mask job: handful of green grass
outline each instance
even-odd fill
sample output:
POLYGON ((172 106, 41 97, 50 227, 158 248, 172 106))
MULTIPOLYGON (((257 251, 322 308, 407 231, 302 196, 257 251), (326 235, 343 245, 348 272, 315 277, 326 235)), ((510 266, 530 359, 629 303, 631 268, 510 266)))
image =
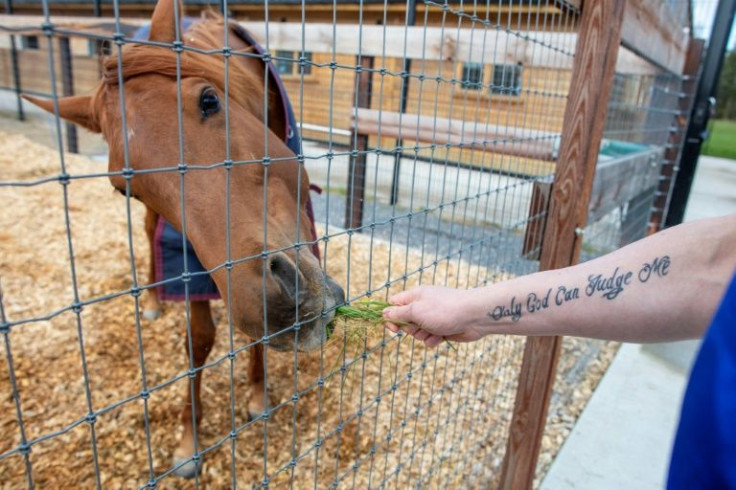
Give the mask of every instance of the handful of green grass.
MULTIPOLYGON (((393 305, 387 302, 376 300, 366 300, 348 305, 344 305, 337 308, 335 314, 335 319, 328 325, 327 330, 328 338, 333 335, 335 328, 335 321, 342 319, 351 320, 351 328, 344 328, 345 335, 349 343, 365 340, 374 330, 389 321, 400 326, 405 326, 409 324, 399 321, 386 319, 383 315, 383 311, 388 307, 393 305)), ((455 346, 445 339, 446 344, 456 351, 455 346)))

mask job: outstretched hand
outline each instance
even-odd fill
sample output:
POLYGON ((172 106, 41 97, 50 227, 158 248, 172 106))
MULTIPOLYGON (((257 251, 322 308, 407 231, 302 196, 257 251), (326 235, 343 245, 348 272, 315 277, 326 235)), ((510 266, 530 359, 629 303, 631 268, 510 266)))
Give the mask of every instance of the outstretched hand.
POLYGON ((395 295, 388 299, 394 305, 384 310, 383 315, 388 320, 386 327, 393 332, 403 331, 422 341, 429 347, 435 347, 445 340, 453 341, 466 342, 477 340, 483 336, 478 326, 474 324, 478 317, 474 315, 472 300, 473 290, 461 290, 435 286, 421 286, 395 295))

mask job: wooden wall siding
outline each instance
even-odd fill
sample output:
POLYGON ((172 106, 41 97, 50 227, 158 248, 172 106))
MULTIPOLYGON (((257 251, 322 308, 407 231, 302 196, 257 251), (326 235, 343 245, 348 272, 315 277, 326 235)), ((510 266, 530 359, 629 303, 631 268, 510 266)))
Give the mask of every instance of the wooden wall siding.
MULTIPOLYGON (((494 61, 557 69, 571 69, 572 57, 562 52, 570 52, 576 40, 575 33, 566 29, 575 22, 565 21, 565 26, 552 33, 542 30, 526 31, 529 25, 502 24, 502 30, 491 26, 487 29, 479 24, 461 23, 460 27, 447 25, 445 30, 432 23, 409 28, 389 22, 387 26, 374 25, 365 19, 362 27, 363 43, 359 45, 355 32, 356 27, 326 23, 309 23, 279 22, 272 19, 269 25, 269 45, 271 49, 300 50, 303 42, 313 52, 332 52, 334 46, 336 53, 354 55, 360 50, 364 55, 398 57, 403 58, 451 61, 478 60, 493 53, 494 61)), ((86 33, 109 35, 115 21, 111 18, 75 17, 54 15, 50 19, 55 26, 86 33)), ((624 48, 618 56, 617 71, 624 73, 655 74, 658 68, 624 48)), ((26 34, 40 34, 38 27, 44 20, 39 15, 0 14, 0 25, 21 29, 26 34)), ((240 24, 264 44, 265 40, 264 20, 240 20, 240 24)), ((145 23, 146 19, 126 17, 121 20, 121 30, 129 34, 145 23)))
POLYGON ((641 54, 646 58, 674 73, 681 73, 684 67, 688 44, 689 34, 682 22, 682 13, 673 11, 673 4, 655 0, 627 0, 625 11, 625 17, 622 27, 622 41, 624 45, 641 54))
MULTIPOLYGON (((562 127, 567 89, 570 82, 570 72, 566 70, 554 70, 523 67, 522 93, 518 96, 490 94, 488 86, 479 91, 463 89, 459 83, 440 82, 411 78, 406 112, 423 116, 465 119, 468 126, 490 124, 513 126, 560 133, 562 127)), ((284 82, 298 118, 301 109, 305 123, 345 130, 351 127, 351 114, 354 104, 355 74, 353 70, 340 68, 335 70, 332 97, 330 91, 332 70, 328 67, 313 67, 311 75, 305 75, 302 88, 300 75, 284 76, 284 82), (330 104, 333 108, 330 121, 330 104), (301 106, 301 95, 305 98, 301 106)), ((455 148, 443 150, 422 149, 417 156, 427 159, 458 161, 464 164, 534 175, 545 175, 553 172, 553 164, 533 159, 519 159, 515 161, 481 151, 455 148)), ((401 77, 375 73, 371 108, 394 112, 400 108, 401 77)), ((449 62, 415 62, 413 73, 434 76, 438 73, 446 80, 461 78, 461 64, 449 62)), ((376 71, 383 67, 390 72, 400 72, 401 60, 396 58, 377 58, 375 62, 376 71)), ((395 139, 372 136, 370 146, 393 149, 396 143, 395 139)), ((342 66, 355 66, 355 56, 337 55, 334 60, 342 66)), ((313 53, 313 62, 327 65, 332 59, 332 54, 313 53)), ((305 130, 304 136, 324 140, 330 139, 328 133, 305 130)), ((331 140, 340 144, 349 144, 349 137, 333 135, 331 140)), ((491 64, 485 66, 484 84, 490 83, 491 64)), ((416 143, 407 133, 403 147, 412 148, 416 143)), ((407 150, 410 157, 415 153, 411 150, 407 150)))
MULTIPOLYGON (((23 90, 42 93, 51 94, 51 78, 49 70, 48 53, 44 50, 24 50, 19 52, 19 65, 23 90)), ((99 60, 95 57, 81 57, 73 56, 74 82, 76 93, 86 93, 92 90, 100 80, 99 69, 99 60)), ((12 73, 10 61, 10 52, 6 50, 0 50, 0 64, 3 68, 0 78, 0 85, 9 88, 13 86, 12 73)), ((61 59, 56 45, 54 51, 54 67, 56 72, 58 92, 61 96, 61 59)))
MULTIPOLYGON (((522 93, 518 96, 490 94, 487 85, 480 90, 467 90, 458 83, 440 82, 411 78, 406 112, 447 118, 452 117, 466 120, 468 125, 496 124, 559 132, 562 126, 566 92, 570 78, 569 70, 554 70, 531 67, 522 67, 522 93)), ((328 65, 334 57, 328 53, 313 53, 313 62, 324 66, 313 66, 311 74, 300 77, 295 64, 294 74, 282 77, 298 118, 302 110, 305 123, 349 131, 351 124, 350 116, 354 105, 355 71, 347 68, 334 69, 334 83, 330 92, 332 70, 328 65)), ((464 164, 534 175, 547 174, 553 170, 550 163, 526 159, 513 162, 506 158, 498 158, 481 151, 455 148, 444 149, 440 152, 426 149, 420 151, 418 156, 426 159, 458 161, 464 164)), ((31 92, 52 93, 46 50, 24 50, 19 53, 23 89, 31 92)), ((77 93, 89 93, 99 81, 99 59, 88 55, 89 48, 86 39, 76 39, 72 44, 75 89, 77 93)), ((395 112, 400 106, 401 79, 398 75, 374 73, 374 95, 371 108, 395 112)), ((450 62, 415 62, 413 73, 434 76, 438 73, 446 80, 462 79, 462 63, 450 62)), ((0 79, 3 87, 12 87, 12 76, 8 50, 0 50, 0 66, 4 67, 0 79)), ((397 73, 401 70, 401 60, 397 58, 376 58, 376 69, 385 68, 388 72, 397 73)), ((380 140, 374 136, 370 143, 373 147, 394 148, 395 140, 387 138, 380 140)), ((355 66, 356 58, 350 55, 337 55, 334 60, 341 66, 355 66)), ((329 134, 317 131, 305 131, 304 136, 327 141, 329 134)), ((61 60, 56 49, 57 90, 61 90, 60 75, 61 60)), ((490 84, 492 64, 484 67, 484 84, 490 84)), ((340 144, 349 144, 349 137, 333 135, 333 141, 340 144)), ((409 134, 404 147, 416 146, 409 134)))
MULTIPOLYGON (((411 79, 407 112, 430 116, 436 112, 437 117, 451 117, 483 122, 557 132, 561 130, 566 98, 570 77, 570 71, 543 69, 532 67, 522 67, 522 91, 518 96, 497 94, 491 94, 488 86, 493 65, 488 64, 484 66, 484 86, 478 90, 469 90, 462 87, 460 83, 441 82, 439 88, 434 80, 421 82, 416 79, 411 79)), ((445 79, 462 79, 462 65, 444 61, 440 67, 441 76, 445 79)), ((427 63, 426 74, 434 76, 437 72, 437 63, 427 63)))
MULTIPOLYGON (((689 31, 693 30, 690 24, 690 2, 668 2, 660 0, 627 0, 622 25, 621 41, 626 46, 648 59, 670 71, 678 74, 683 72, 689 39, 689 31)), ((583 0, 559 0, 558 4, 567 4, 577 9, 581 8, 583 0)))
MULTIPOLYGON (((491 24, 520 30, 535 24, 537 15, 546 15, 547 24, 540 22, 540 29, 562 25, 572 32, 576 31, 576 19, 572 16, 565 17, 564 11, 554 6, 508 5, 488 5, 488 19, 491 24)), ((340 5, 335 14, 332 5, 311 5, 308 0, 304 19, 309 23, 333 23, 333 18, 340 24, 357 24, 361 16, 359 4, 351 5, 340 5)), ((270 5, 268 19, 272 22, 301 22, 302 17, 300 5, 270 5)), ((52 16, 69 16, 92 17, 93 12, 92 5, 70 4, 63 5, 51 1, 49 7, 52 16)), ((235 18, 246 21, 264 22, 263 5, 246 5, 230 4, 229 8, 235 18)), ((153 9, 153 3, 141 4, 123 3, 118 6, 122 17, 131 18, 150 19, 153 9)), ((419 3, 417 13, 418 22, 423 23, 427 9, 427 25, 440 26, 443 22, 443 5, 424 5, 419 3)), ((364 25, 375 25, 384 23, 384 7, 381 3, 362 6, 362 17, 364 25)), ((388 5, 385 21, 386 25, 404 25, 406 16, 405 5, 388 5)), ((14 2, 13 9, 16 15, 41 15, 40 4, 24 5, 14 2)), ((203 11, 217 7, 216 3, 210 6, 185 5, 186 15, 198 17, 203 11)), ((110 17, 114 15, 112 3, 102 3, 101 8, 102 17, 110 17)), ((444 24, 451 28, 457 28, 458 16, 451 13, 446 16, 444 24)), ((486 18, 486 7, 484 3, 476 14, 482 19, 486 18)), ((470 27, 473 23, 467 18, 463 18, 461 27, 470 27)), ((460 8, 460 2, 449 2, 449 6, 456 10, 460 8)), ((466 4, 463 9, 467 14, 472 15, 472 9, 466 4)))
MULTIPOLYGON (((340 68, 333 70, 327 66, 312 68, 312 74, 304 76, 303 86, 301 76, 297 74, 291 76, 281 77, 293 106, 298 121, 300 118, 300 111, 303 111, 303 122, 311 124, 343 130, 350 130, 350 115, 355 104, 355 70, 340 68)), ((391 103, 400 89, 400 82, 390 76, 385 76, 382 89, 379 75, 374 74, 373 87, 372 108, 378 109, 382 107, 386 110, 394 110, 391 103)), ((376 70, 384 66, 388 70, 400 70, 400 60, 379 58, 375 60, 376 70)), ((348 55, 337 55, 334 60, 341 66, 355 66, 357 57, 348 55)), ((333 55, 326 53, 313 53, 313 63, 327 65, 332 61, 333 55)), ((305 131, 305 136, 325 140, 329 139, 329 134, 323 132, 305 131)), ((333 141, 342 144, 348 144, 349 137, 333 135, 333 141)))
MULTIPOLYGON (((534 24, 538 14, 547 16, 548 26, 562 24, 559 17, 564 15, 563 9, 553 6, 517 5, 488 5, 484 3, 474 13, 472 6, 465 2, 464 6, 459 2, 447 2, 451 10, 462 10, 468 15, 475 13, 482 19, 486 19, 486 8, 488 12, 488 19, 490 23, 514 29, 521 29, 534 24)), ((331 23, 335 17, 337 22, 357 24, 361 16, 360 6, 357 1, 355 5, 340 5, 335 16, 331 5, 308 5, 305 13, 307 22, 322 22, 331 23)), ((417 20, 423 23, 426 14, 429 25, 440 26, 443 21, 443 6, 441 2, 436 5, 424 5, 417 1, 417 20)), ((301 22, 301 12, 299 7, 270 6, 269 16, 272 21, 301 22)), ((258 21, 263 21, 264 17, 262 6, 242 5, 232 5, 231 10, 240 18, 258 21)), ((362 5, 363 24, 381 24, 384 19, 384 6, 380 4, 362 5)), ((386 5, 386 23, 392 25, 404 25, 406 16, 405 4, 386 5)), ((444 22, 447 27, 457 27, 458 15, 448 12, 444 22)), ((471 24, 471 20, 464 16, 462 26, 468 28, 471 24)), ((568 27, 571 31, 575 29, 575 21, 570 18, 568 27)))

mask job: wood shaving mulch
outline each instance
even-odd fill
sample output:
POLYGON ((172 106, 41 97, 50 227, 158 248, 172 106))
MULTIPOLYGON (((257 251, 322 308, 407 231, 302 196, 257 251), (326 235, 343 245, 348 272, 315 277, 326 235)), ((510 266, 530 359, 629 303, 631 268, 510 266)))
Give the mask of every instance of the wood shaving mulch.
MULTIPOLYGON (((205 371, 202 389, 203 419, 198 436, 203 447, 217 446, 206 454, 198 485, 203 488, 250 487, 260 484, 266 474, 272 487, 322 488, 334 484, 364 488, 390 484, 403 488, 418 483, 482 489, 498 482, 514 400, 524 338, 492 336, 474 344, 456 344, 457 352, 446 345, 432 350, 379 328, 356 343, 336 334, 320 353, 309 355, 267 352, 271 402, 278 406, 267 419, 247 425, 247 404, 250 394, 246 373, 248 351, 238 353, 230 366, 228 325, 222 301, 213 303, 218 335, 208 362, 223 360, 205 371), (234 441, 226 438, 234 426, 240 430, 234 441), (293 401, 295 385, 302 395, 293 401)), ((94 488, 95 470, 91 425, 84 419, 91 408, 99 412, 93 426, 100 481, 105 488, 137 488, 170 469, 180 430, 179 416, 188 384, 188 377, 166 385, 166 381, 186 373, 184 304, 167 302, 161 319, 140 322, 140 351, 133 296, 126 294, 85 306, 78 316, 72 311, 12 327, 9 337, 27 440, 35 441, 29 455, 33 481, 41 488, 94 488), (164 386, 152 392, 146 403, 139 397, 143 386, 142 357, 147 387, 164 386), (147 428, 150 435, 151 464, 148 457, 147 428), (82 365, 82 344, 87 368, 86 377, 82 365)), ((6 315, 10 321, 42 317, 71 305, 75 299, 67 239, 63 185, 53 181, 29 187, 0 187, 0 198, 5 205, 0 217, 0 270, 6 315)), ((125 201, 104 178, 73 179, 67 187, 77 293, 82 301, 128 290, 132 284, 125 201)), ((391 293, 419 283, 418 269, 434 261, 414 251, 356 235, 341 234, 322 244, 328 271, 353 298, 374 290, 373 298, 386 300, 388 283, 407 274, 407 280, 393 283, 391 293)), ((0 133, 0 181, 31 181, 60 174, 59 153, 21 137, 0 133)), ((605 346, 593 360, 593 369, 583 369, 580 380, 559 386, 572 393, 570 408, 552 421, 545 437, 540 461, 547 462, 555 454, 610 360, 611 348, 605 346)), ((473 286, 477 277, 500 281, 509 276, 459 261, 442 262, 424 271, 424 281, 461 287, 473 286)), ((7 367, 0 369, 0 454, 15 449, 21 440, 7 367)), ((134 261, 140 282, 146 280, 148 247, 143 229, 143 207, 133 200, 131 209, 134 261)), ((28 485, 24 459, 17 453, 0 460, 1 488, 22 488, 28 485)), ((106 166, 80 156, 65 155, 68 174, 77 175, 106 171, 106 166)), ((167 475, 161 482, 164 488, 195 488, 195 481, 167 475)), ((562 366, 572 358, 581 341, 566 338, 562 366)), ((234 348, 250 343, 247 337, 235 331, 234 348)), ((9 365, 3 346, 0 364, 9 365)))

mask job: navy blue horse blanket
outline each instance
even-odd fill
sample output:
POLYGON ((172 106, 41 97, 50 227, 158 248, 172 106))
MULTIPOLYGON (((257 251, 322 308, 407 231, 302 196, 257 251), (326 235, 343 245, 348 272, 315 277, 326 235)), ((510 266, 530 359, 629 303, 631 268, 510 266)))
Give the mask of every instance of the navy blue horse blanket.
MULTIPOLYGON (((181 278, 185 268, 185 260, 182 234, 163 218, 159 217, 154 238, 155 282, 164 282, 158 288, 159 297, 164 300, 182 301, 186 299, 185 285, 181 278)), ((214 282, 198 259, 190 242, 186 240, 186 270, 192 275, 189 281, 189 299, 195 301, 215 299, 221 298, 214 282)), ((283 105, 286 118, 285 144, 297 155, 301 152, 301 141, 293 110, 282 82, 274 65, 269 61, 267 65, 270 77, 274 79, 278 87, 277 102, 283 105)), ((257 53, 262 55, 266 52, 244 29, 236 29, 236 34, 253 47, 257 53)), ((309 197, 306 210, 310 221, 312 239, 316 240, 313 207, 309 197)), ((149 39, 149 25, 140 28, 135 35, 135 39, 149 39)), ((195 19, 183 18, 183 28, 187 29, 195 19)), ((316 241, 312 246, 313 253, 319 260, 320 254, 316 241)), ((311 186, 311 190, 321 192, 318 186, 311 186)))

